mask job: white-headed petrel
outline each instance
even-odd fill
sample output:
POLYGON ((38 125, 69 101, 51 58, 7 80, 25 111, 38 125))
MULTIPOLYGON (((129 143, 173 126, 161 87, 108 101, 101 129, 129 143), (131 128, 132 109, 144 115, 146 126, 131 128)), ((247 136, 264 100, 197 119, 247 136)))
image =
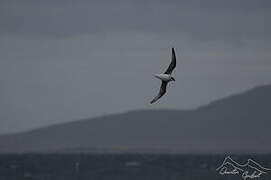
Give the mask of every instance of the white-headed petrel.
POLYGON ((158 94, 154 99, 150 102, 151 104, 155 102, 159 99, 166 93, 166 89, 168 82, 172 81, 176 81, 175 80, 171 75, 173 71, 176 66, 176 57, 174 48, 172 48, 172 53, 171 62, 169 66, 165 72, 161 74, 155 74, 154 76, 162 81, 162 82, 159 93, 158 94))

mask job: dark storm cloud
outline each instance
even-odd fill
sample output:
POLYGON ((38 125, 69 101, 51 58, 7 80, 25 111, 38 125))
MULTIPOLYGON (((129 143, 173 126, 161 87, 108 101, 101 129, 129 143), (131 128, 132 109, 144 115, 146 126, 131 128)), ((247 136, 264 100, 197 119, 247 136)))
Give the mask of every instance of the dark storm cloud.
POLYGON ((27 1, 13 0, 9 1, 0 1, 0 35, 38 36, 57 37, 73 36, 85 34, 101 34, 111 32, 129 32, 133 31, 147 33, 170 33, 187 35, 195 39, 206 40, 229 40, 252 39, 265 39, 271 37, 271 26, 268 22, 271 16, 271 2, 267 1, 245 0, 246 1, 226 0, 219 1, 215 0, 198 1, 192 0, 179 1, 175 0, 168 1, 142 0, 137 1, 133 0, 129 1, 120 0, 114 1, 75 1, 43 1, 39 0, 35 1, 27 1))

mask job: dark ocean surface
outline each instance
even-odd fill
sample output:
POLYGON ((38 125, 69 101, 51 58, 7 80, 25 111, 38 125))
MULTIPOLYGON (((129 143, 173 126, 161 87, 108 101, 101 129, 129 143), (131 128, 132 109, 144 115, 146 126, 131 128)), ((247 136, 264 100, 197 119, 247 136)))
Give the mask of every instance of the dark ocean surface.
MULTIPOLYGON (((0 180, 242 180, 242 173, 236 174, 227 174, 221 175, 217 169, 228 155, 223 154, 217 155, 195 155, 173 154, 22 154, 12 155, 2 154, 0 157, 0 180)), ((271 155, 249 154, 251 155, 229 155, 232 159, 240 164, 245 164, 250 158, 262 166, 267 168, 271 168, 271 155)), ((251 178, 247 176, 246 179, 265 180, 271 180, 271 171, 267 171, 258 177, 251 178)), ((252 173, 250 168, 247 173, 252 173)))

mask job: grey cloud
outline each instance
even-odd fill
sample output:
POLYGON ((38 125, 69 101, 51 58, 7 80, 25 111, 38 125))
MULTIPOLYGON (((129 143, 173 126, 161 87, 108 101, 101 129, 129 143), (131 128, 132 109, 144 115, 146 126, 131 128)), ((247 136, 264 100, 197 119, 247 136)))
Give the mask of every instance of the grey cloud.
POLYGON ((156 1, 152 0, 144 1, 137 1, 133 0, 129 1, 120 0, 116 1, 75 1, 57 1, 16 1, 2 1, 0 11, 0 35, 6 34, 24 36, 60 37, 73 36, 87 34, 101 34, 113 32, 130 32, 153 33, 161 34, 162 33, 172 33, 185 35, 196 39, 205 40, 222 40, 259 39, 270 39, 271 35, 271 26, 268 22, 271 16, 271 5, 270 1, 256 1, 252 0, 240 1, 229 0, 217 1, 212 0, 204 1, 156 1))

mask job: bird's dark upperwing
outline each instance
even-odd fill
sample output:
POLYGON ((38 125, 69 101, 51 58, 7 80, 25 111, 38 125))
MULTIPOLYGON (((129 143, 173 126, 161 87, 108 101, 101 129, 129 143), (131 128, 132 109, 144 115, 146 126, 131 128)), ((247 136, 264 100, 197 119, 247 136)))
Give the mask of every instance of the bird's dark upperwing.
POLYGON ((171 74, 174 69, 176 66, 176 57, 174 48, 172 48, 172 59, 170 64, 168 68, 165 72, 164 74, 171 74))
POLYGON ((163 96, 166 92, 167 82, 163 81, 162 82, 159 93, 158 94, 154 99, 150 102, 151 104, 155 102, 163 96))

